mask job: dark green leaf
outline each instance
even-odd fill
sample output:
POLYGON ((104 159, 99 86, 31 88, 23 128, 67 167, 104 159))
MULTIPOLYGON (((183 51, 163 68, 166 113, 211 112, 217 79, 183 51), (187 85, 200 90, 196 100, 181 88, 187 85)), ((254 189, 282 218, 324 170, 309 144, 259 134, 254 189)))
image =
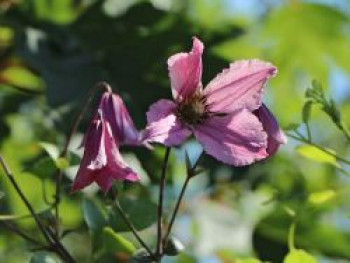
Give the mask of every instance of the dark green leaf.
POLYGON ((107 222, 105 214, 101 206, 99 206, 97 202, 91 199, 84 199, 82 204, 83 208, 83 212, 85 221, 88 227, 92 232, 96 232, 100 231, 105 227, 107 222))
MULTIPOLYGON (((146 198, 134 199, 126 197, 121 197, 120 202, 121 206, 127 215, 134 225, 137 230, 142 230, 150 226, 156 222, 157 207, 155 203, 150 200, 146 198)), ((111 210, 109 214, 109 222, 115 231, 119 232, 123 232, 130 231, 129 227, 125 224, 122 217, 117 210, 111 210)))
POLYGON ((45 179, 43 178, 48 178, 54 174, 57 169, 56 165, 54 161, 51 157, 46 156, 38 160, 33 166, 31 170, 32 173, 40 178, 45 179))

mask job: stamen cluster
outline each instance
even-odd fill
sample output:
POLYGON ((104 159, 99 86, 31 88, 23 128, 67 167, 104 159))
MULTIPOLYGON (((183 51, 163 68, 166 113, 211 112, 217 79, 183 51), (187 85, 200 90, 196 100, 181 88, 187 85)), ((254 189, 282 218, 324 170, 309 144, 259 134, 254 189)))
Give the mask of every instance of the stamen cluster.
POLYGON ((206 104, 206 97, 203 95, 197 92, 191 96, 184 99, 180 102, 179 101, 178 106, 176 110, 176 116, 184 123, 190 125, 195 125, 203 123, 204 120, 208 118, 208 108, 206 104))

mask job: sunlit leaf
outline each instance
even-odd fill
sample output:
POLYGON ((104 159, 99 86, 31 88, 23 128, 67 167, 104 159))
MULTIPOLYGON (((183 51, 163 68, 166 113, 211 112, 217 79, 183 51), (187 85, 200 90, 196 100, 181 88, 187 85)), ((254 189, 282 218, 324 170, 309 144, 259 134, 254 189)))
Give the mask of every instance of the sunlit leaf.
MULTIPOLYGON (((296 151, 302 156, 317 162, 326 163, 330 164, 334 166, 339 167, 339 164, 337 163, 337 159, 332 155, 325 152, 311 145, 301 145, 296 148, 296 151)), ((333 150, 327 149, 326 149, 328 152, 335 153, 333 150)))
POLYGON ((27 68, 19 66, 13 66, 7 68, 0 72, 0 77, 1 81, 7 84, 16 86, 22 89, 26 89, 30 90, 41 91, 43 90, 44 85, 41 79, 29 70, 27 68))
POLYGON ((125 253, 130 255, 134 253, 135 249, 134 245, 132 243, 122 236, 113 231, 113 229, 109 227, 105 227, 103 230, 103 239, 104 247, 108 252, 115 253, 125 253))
POLYGON ((59 156, 60 152, 57 146, 51 143, 45 142, 40 142, 39 145, 40 146, 44 149, 53 160, 56 160, 59 156))
POLYGON ((316 259, 311 255, 305 251, 301 249, 295 249, 291 251, 290 251, 283 261, 285 263, 316 263, 316 259))
POLYGON ((55 162, 55 163, 57 167, 58 168, 63 170, 69 167, 70 164, 68 160, 66 159, 68 158, 59 157, 61 158, 57 158, 55 162))
POLYGON ((330 189, 328 190, 326 190, 312 193, 309 195, 308 200, 309 202, 315 205, 319 205, 327 202, 334 199, 336 196, 337 195, 335 191, 330 189))

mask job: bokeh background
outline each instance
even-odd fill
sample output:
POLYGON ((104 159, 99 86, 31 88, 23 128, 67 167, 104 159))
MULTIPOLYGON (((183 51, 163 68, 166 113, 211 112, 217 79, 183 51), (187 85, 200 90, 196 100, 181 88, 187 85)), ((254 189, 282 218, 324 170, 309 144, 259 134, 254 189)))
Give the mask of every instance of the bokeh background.
MULTIPOLYGON (((126 0, 1 0, 0 5, 0 153, 7 161, 25 194, 49 225, 51 216, 49 205, 53 201, 55 164, 52 158, 62 146, 76 114, 89 89, 99 80, 105 80, 123 97, 138 128, 142 129, 145 124, 145 113, 152 102, 171 96, 166 64, 167 58, 174 53, 191 49, 191 36, 198 36, 205 44, 203 79, 204 85, 231 62, 237 59, 256 58, 270 61, 278 67, 279 73, 266 87, 265 101, 276 115, 283 128, 293 123, 302 123, 302 111, 305 100, 305 92, 314 78, 321 83, 328 97, 332 97, 342 113, 344 122, 350 125, 350 0, 154 0, 150 1, 126 0)), ((281 262, 288 252, 288 232, 292 223, 296 223, 295 245, 313 256, 317 262, 350 262, 350 216, 348 167, 340 165, 337 161, 290 138, 288 144, 282 147, 278 154, 266 161, 242 169, 226 166, 207 156, 201 166, 206 170, 190 183, 174 233, 186 248, 178 257, 166 258, 165 262, 187 263, 198 262, 208 263, 281 262)), ((88 218, 92 215, 111 224, 115 231, 132 240, 117 215, 106 214, 105 197, 93 187, 74 195, 68 194, 71 181, 74 177, 81 152, 78 147, 90 117, 87 113, 71 146, 72 156, 65 170, 62 210, 62 223, 66 233, 63 241, 79 262, 123 262, 119 254, 99 247, 103 242, 96 242, 88 218)), ((160 168, 164 152, 161 146, 151 152, 146 149, 122 148, 125 158, 143 177, 139 185, 118 185, 122 189, 123 203, 143 235, 150 243, 154 242, 155 205, 160 168)), ((21 217, 28 213, 1 170, 0 173, 0 263, 37 262, 29 244, 9 231, 1 222, 10 220, 32 235, 40 237, 32 219, 21 217)), ((349 157, 349 142, 319 107, 313 107, 309 123, 314 141, 345 158, 349 157)), ((200 147, 192 140, 172 152, 166 191, 167 212, 170 212, 185 176, 184 149, 188 150, 193 160, 200 151, 200 147)), ((305 132, 305 125, 300 125, 299 132, 305 132)), ((90 111, 94 110, 96 101, 91 104, 90 111)))

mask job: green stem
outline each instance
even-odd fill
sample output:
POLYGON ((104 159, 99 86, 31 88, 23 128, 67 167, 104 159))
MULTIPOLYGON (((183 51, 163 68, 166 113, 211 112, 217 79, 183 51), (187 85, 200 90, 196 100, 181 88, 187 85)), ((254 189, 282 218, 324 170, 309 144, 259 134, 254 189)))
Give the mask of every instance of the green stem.
POLYGON ((202 152, 200 156, 198 158, 195 164, 191 168, 187 170, 187 173, 186 178, 181 190, 177 201, 175 207, 168 225, 168 227, 163 239, 163 247, 165 247, 166 246, 174 224, 176 218, 182 201, 186 190, 191 179, 196 175, 196 169, 201 159, 204 154, 204 152, 202 152))
POLYGON ((341 122, 341 129, 343 133, 349 142, 350 142, 350 132, 348 128, 347 127, 344 122, 341 122))
POLYGON ((298 133, 299 137, 289 133, 287 133, 288 136, 298 141, 311 145, 328 154, 329 155, 333 156, 338 161, 343 163, 347 165, 350 165, 350 161, 347 160, 328 150, 319 145, 316 144, 308 140, 299 134, 298 133))
POLYGON ((161 173, 159 185, 159 199, 158 204, 157 225, 157 242, 156 255, 158 258, 162 256, 163 251, 162 236, 162 231, 163 211, 164 193, 166 177, 166 172, 169 160, 170 152, 171 148, 167 147, 166 150, 161 173))
POLYGON ((288 238, 288 246, 290 251, 295 250, 295 230, 296 224, 294 223, 293 222, 289 229, 288 238))
POLYGON ((45 239, 52 249, 64 260, 68 263, 74 263, 75 261, 71 256, 68 251, 67 251, 49 228, 46 228, 30 203, 27 199, 14 178, 13 174, 12 173, 2 157, 1 155, 0 157, 0 163, 5 173, 18 194, 25 205, 34 219, 36 223, 43 235, 45 239))

